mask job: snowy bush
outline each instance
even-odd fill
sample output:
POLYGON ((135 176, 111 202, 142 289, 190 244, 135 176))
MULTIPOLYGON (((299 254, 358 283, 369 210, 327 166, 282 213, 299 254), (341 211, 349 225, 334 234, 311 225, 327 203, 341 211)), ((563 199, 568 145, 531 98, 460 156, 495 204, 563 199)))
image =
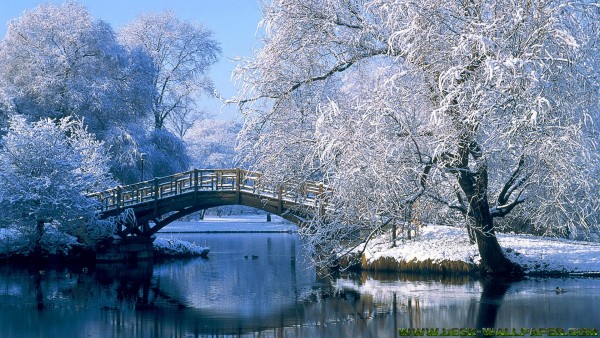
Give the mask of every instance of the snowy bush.
MULTIPOLYGON (((43 254, 56 255, 67 255, 72 248, 80 245, 76 237, 67 234, 58 230, 57 228, 59 224, 54 223, 47 225, 40 241, 43 254)), ((28 255, 34 252, 36 244, 31 235, 19 231, 15 229, 3 229, 0 232, 0 256, 23 255, 28 255)))
POLYGON ((61 224, 54 224, 54 226, 47 226, 42 237, 41 242, 42 247, 48 254, 53 255, 59 254, 60 255, 64 255, 68 254, 71 249, 76 246, 80 245, 76 237, 70 235, 60 231, 57 227, 61 224))
POLYGON ((204 256, 208 255, 209 249, 208 247, 202 247, 190 242, 185 241, 173 238, 156 238, 154 242, 154 252, 156 256, 161 257, 170 257, 193 256, 204 256))
MULTIPOLYGON (((39 247, 52 242, 44 241, 45 232, 51 229, 65 234, 76 235, 86 240, 95 240, 91 233, 85 231, 86 224, 95 219, 98 202, 87 197, 88 193, 104 189, 113 184, 111 177, 108 172, 108 156, 103 144, 86 131, 81 121, 65 118, 59 120, 45 119, 37 122, 29 123, 21 116, 15 116, 10 119, 10 126, 0 145, 0 165, 3 169, 0 173, 0 218, 8 220, 10 227, 39 247)), ((55 250, 47 247, 47 251, 55 250)))
POLYGON ((23 234, 12 228, 5 228, 0 230, 0 256, 6 256, 18 254, 25 254, 29 252, 29 242, 28 237, 24 238, 23 234))

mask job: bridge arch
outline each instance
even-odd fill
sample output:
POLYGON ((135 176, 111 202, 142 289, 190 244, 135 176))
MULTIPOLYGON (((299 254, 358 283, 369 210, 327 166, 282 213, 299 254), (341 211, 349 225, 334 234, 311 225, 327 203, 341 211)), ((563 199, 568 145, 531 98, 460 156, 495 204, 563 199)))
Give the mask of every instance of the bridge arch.
POLYGON ((135 236, 151 236, 170 223, 180 218, 203 209, 228 205, 243 205, 263 210, 282 217, 299 225, 313 212, 323 212, 325 205, 325 188, 321 183, 305 182, 300 184, 272 185, 261 182, 261 173, 236 168, 232 169, 201 170, 197 169, 113 189, 89 195, 100 202, 100 217, 105 218, 118 215, 130 208, 136 215, 136 224, 121 224, 117 230, 120 237, 135 236))

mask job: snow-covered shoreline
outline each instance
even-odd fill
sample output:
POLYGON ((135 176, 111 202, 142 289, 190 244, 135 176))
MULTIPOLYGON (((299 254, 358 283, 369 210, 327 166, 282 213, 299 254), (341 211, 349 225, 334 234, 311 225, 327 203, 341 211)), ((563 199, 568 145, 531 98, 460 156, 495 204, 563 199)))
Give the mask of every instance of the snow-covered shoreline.
MULTIPOLYGON (((373 239, 366 247, 361 268, 375 270, 381 269, 382 262, 386 262, 386 267, 392 266, 437 267, 446 271, 451 267, 461 266, 460 270, 476 270, 480 260, 479 254, 476 246, 469 243, 464 229, 444 226, 429 225, 421 228, 419 236, 411 240, 397 240, 396 247, 391 247, 390 235, 386 234, 373 239)), ((541 237, 532 235, 498 234, 498 240, 508 258, 521 265, 528 275, 545 274, 600 274, 600 243, 541 237)))
MULTIPOLYGON (((387 233, 374 238, 369 242, 363 254, 361 268, 367 270, 393 270, 403 272, 422 272, 469 273, 477 271, 480 260, 477 246, 469 243, 464 229, 445 226, 429 225, 420 228, 418 236, 410 240, 397 238, 396 247, 391 247, 391 235, 387 233)), ((600 243, 514 234, 498 234, 498 240, 507 257, 522 266, 528 275, 558 274, 567 275, 589 275, 600 276, 600 243)), ((248 232, 297 232, 297 226, 273 215, 272 222, 266 222, 266 215, 221 216, 207 216, 204 221, 188 222, 173 222, 159 232, 160 236, 154 242, 155 250, 161 256, 200 256, 208 254, 209 249, 175 239, 177 233, 248 232)), ((6 251, 10 248, 15 249, 16 243, 11 232, 4 229, 0 234, 0 247, 6 251)), ((363 250, 361 246, 356 250, 363 250)))

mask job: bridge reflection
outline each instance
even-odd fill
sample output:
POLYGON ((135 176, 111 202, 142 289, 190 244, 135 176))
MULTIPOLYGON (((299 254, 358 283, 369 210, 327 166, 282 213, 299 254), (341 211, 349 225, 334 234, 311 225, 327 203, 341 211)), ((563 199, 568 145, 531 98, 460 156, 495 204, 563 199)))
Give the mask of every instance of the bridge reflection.
MULTIPOLYGON (((163 336, 208 335, 240 335, 261 332, 281 332, 287 327, 300 325, 306 321, 310 313, 302 299, 293 299, 275 304, 264 294, 260 296, 264 298, 262 307, 255 304, 248 305, 248 299, 259 302, 254 294, 243 298, 232 296, 226 298, 227 289, 218 292, 219 298, 211 298, 209 289, 215 285, 203 279, 204 285, 192 285, 201 288, 200 294, 190 294, 190 289, 185 286, 191 281, 183 279, 181 275, 186 269, 192 268, 199 263, 192 261, 185 262, 175 261, 170 263, 160 264, 154 267, 152 273, 148 274, 148 269, 143 268, 115 270, 113 266, 106 270, 102 268, 96 271, 99 278, 105 281, 111 280, 117 299, 132 306, 134 311, 124 311, 122 307, 105 308, 103 319, 105 324, 110 323, 115 330, 126 332, 131 330, 132 320, 136 331, 146 336, 163 336)), ((309 300, 311 294, 310 286, 305 299, 309 300)))

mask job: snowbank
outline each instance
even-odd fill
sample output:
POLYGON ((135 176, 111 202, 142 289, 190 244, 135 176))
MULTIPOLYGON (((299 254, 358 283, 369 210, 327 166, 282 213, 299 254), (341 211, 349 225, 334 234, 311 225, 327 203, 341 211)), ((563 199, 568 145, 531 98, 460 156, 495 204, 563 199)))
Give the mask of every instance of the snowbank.
MULTIPOLYGON (((365 250, 362 265, 364 269, 385 270, 435 271, 450 272, 468 272, 476 270, 480 260, 479 253, 476 246, 469 243, 464 229, 442 226, 429 225, 421 229, 418 238, 410 240, 397 240, 396 247, 391 247, 390 234, 383 235, 371 241, 365 250)), ((561 273, 568 274, 600 273, 600 243, 595 243, 562 239, 546 238, 529 235, 499 234, 497 238, 507 257, 523 266, 527 274, 561 273)))
POLYGON ((195 256, 206 257, 210 251, 209 247, 202 247, 190 242, 172 238, 159 238, 161 237, 155 239, 154 244, 154 252, 155 256, 160 257, 188 257, 195 256))
POLYGON ((555 238, 545 238, 529 235, 515 235, 501 234, 498 236, 500 244, 504 250, 507 257, 523 266, 529 274, 549 272, 576 274, 589 273, 591 272, 600 273, 600 243, 577 241, 555 238))

